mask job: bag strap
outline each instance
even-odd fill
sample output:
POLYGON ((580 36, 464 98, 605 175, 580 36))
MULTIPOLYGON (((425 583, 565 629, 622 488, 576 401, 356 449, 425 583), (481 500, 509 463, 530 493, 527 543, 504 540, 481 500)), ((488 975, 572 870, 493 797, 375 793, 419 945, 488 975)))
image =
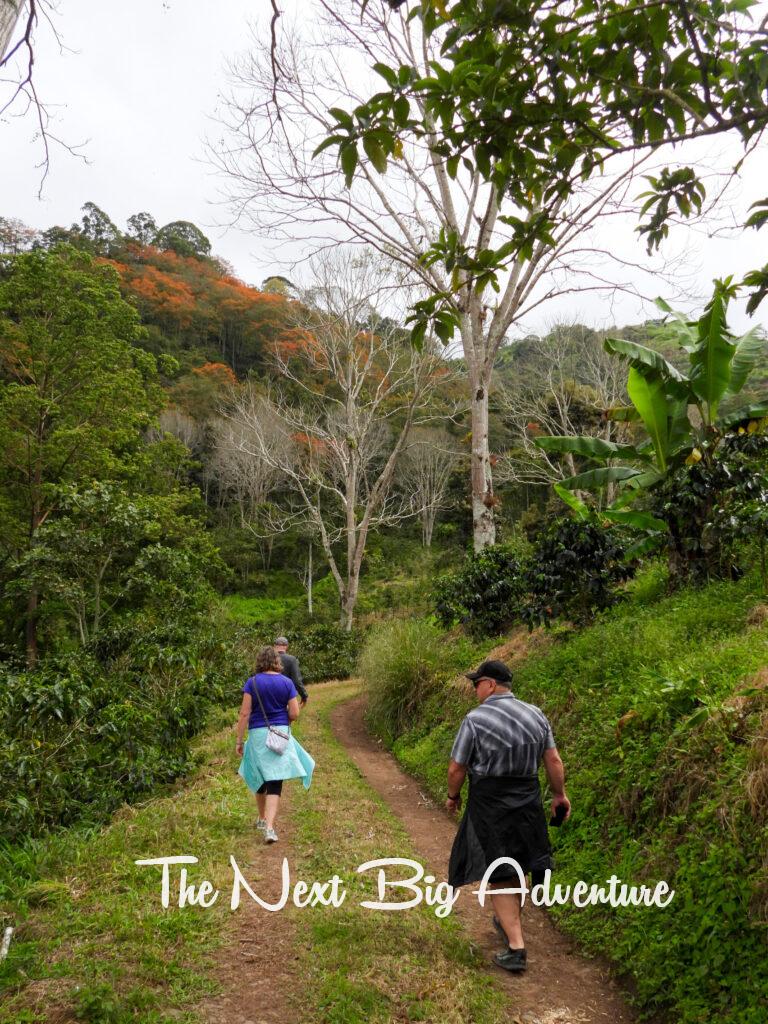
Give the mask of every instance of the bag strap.
POLYGON ((265 723, 268 729, 275 732, 278 732, 281 736, 285 734, 279 732, 276 728, 271 725, 260 694, 255 675, 253 678, 253 687, 255 691, 265 723))

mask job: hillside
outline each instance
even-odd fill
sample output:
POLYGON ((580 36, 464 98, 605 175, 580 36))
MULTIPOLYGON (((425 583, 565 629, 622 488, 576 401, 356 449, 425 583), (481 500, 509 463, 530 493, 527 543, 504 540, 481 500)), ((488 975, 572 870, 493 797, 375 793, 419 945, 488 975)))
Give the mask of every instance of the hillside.
MULTIPOLYGON (((601 882, 616 873, 622 880, 666 880, 677 893, 669 908, 651 911, 556 908, 557 921, 586 948, 609 957, 619 974, 631 977, 644 1011, 664 1011, 678 1024, 715 1020, 732 1024, 758 1024, 768 1013, 768 975, 764 954, 766 918, 766 834, 768 686, 768 610, 760 581, 754 577, 664 596, 665 572, 653 565, 628 587, 627 598, 582 632, 564 631, 529 644, 521 633, 493 651, 514 664, 514 694, 545 709, 566 765, 573 817, 554 835, 557 882, 601 882)), ((425 623, 394 624, 369 641, 361 666, 371 692, 369 725, 389 740, 400 762, 425 783, 436 800, 444 797, 445 771, 458 722, 473 704, 466 684, 452 675, 488 654, 490 645, 472 650, 425 623)))

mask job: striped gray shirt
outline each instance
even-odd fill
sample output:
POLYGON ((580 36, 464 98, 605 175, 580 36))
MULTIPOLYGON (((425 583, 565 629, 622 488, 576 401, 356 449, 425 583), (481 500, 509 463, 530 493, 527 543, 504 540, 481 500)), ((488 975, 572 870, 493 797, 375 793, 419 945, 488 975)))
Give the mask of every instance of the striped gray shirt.
POLYGON ((450 757, 459 764, 466 766, 471 776, 527 776, 536 775, 545 750, 556 747, 551 727, 544 713, 537 707, 519 700, 512 693, 492 695, 466 715, 457 733, 450 757))

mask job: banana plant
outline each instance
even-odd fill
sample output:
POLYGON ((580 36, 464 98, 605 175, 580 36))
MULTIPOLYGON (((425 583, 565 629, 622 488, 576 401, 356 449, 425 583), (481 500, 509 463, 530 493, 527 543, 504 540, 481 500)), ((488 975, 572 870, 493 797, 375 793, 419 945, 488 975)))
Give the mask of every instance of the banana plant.
POLYGON ((719 442, 727 432, 768 416, 768 400, 719 413, 723 402, 737 396, 742 390, 760 354, 766 350, 766 341, 755 327, 737 339, 729 332, 726 319, 727 307, 739 288, 730 277, 715 282, 714 294, 698 321, 690 321, 682 314, 674 311, 661 299, 656 304, 672 319, 667 329, 688 355, 688 373, 681 372, 658 352, 629 340, 612 338, 603 342, 606 350, 629 363, 627 390, 631 405, 605 411, 608 419, 642 424, 645 436, 635 444, 622 444, 595 438, 548 436, 537 439, 536 444, 548 452, 577 454, 593 463, 579 473, 562 481, 555 490, 580 515, 588 508, 572 491, 599 491, 610 483, 618 485, 619 498, 600 514, 606 519, 654 532, 665 529, 664 523, 647 513, 626 508, 639 493, 660 484, 678 465, 714 459, 719 442))

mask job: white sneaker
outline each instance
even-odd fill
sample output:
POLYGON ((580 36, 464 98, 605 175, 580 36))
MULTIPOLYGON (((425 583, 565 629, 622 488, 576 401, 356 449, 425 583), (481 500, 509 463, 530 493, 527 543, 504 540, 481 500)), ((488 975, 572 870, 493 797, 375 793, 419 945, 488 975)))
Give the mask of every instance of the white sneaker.
POLYGON ((256 828, 261 831, 266 831, 267 825, 265 819, 259 818, 256 823, 256 828))
POLYGON ((278 836, 273 828, 265 828, 265 843, 270 844, 278 841, 278 836))

